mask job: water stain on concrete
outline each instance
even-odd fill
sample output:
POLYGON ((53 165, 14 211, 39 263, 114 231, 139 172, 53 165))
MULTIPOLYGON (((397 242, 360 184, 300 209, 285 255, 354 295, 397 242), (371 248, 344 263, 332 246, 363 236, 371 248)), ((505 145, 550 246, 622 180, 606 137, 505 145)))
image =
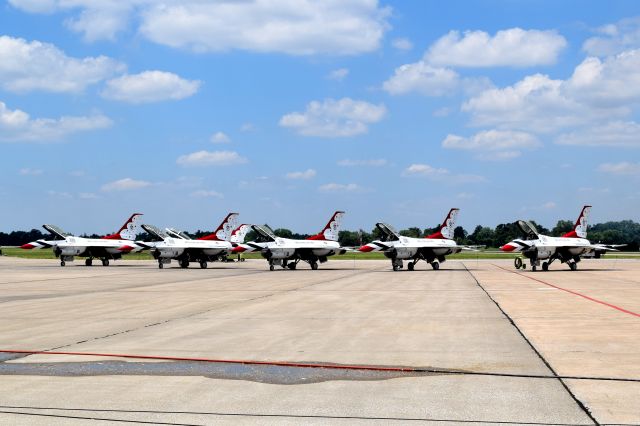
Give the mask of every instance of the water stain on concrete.
MULTIPOLYGON (((416 377, 448 374, 433 368, 424 368, 427 372, 418 372, 355 370, 331 368, 320 368, 238 364, 207 362, 179 361, 163 362, 91 361, 86 362, 24 363, 0 362, 0 375, 58 376, 65 377, 109 376, 121 375, 128 376, 200 376, 214 379, 241 380, 272 384, 293 385, 343 380, 356 381, 374 381, 408 377, 416 377)), ((4 361, 10 360, 3 355, 4 361)))

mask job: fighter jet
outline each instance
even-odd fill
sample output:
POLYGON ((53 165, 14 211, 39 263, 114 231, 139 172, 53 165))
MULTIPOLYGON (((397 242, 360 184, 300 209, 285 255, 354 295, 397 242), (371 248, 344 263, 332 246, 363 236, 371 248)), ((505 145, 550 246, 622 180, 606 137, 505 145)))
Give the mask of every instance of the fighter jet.
POLYGON ((46 224, 42 227, 52 234, 52 240, 39 240, 22 245, 21 249, 33 249, 52 248, 54 253, 60 260, 60 265, 65 266, 67 261, 73 261, 75 256, 85 257, 85 266, 91 266, 94 258, 101 259, 103 266, 108 266, 110 260, 120 259, 124 254, 141 250, 142 248, 133 243, 138 227, 138 219, 142 214, 134 213, 116 233, 99 238, 89 238, 77 237, 65 232, 56 226, 46 224))
POLYGON ((267 226, 251 225, 252 230, 257 234, 257 238, 253 241, 236 246, 232 251, 233 253, 254 252, 259 251, 269 264, 269 269, 273 271, 276 265, 294 270, 300 261, 308 262, 312 270, 318 270, 318 262, 323 263, 327 261, 328 256, 345 253, 346 249, 340 246, 337 240, 344 212, 336 211, 332 216, 326 226, 317 234, 303 240, 277 237, 267 226))
MULTIPOLYGON (((581 261, 581 256, 594 252, 601 254, 610 250, 617 251, 618 247, 624 246, 624 244, 618 245, 592 244, 587 238, 588 217, 592 206, 585 204, 572 230, 559 237, 552 237, 540 234, 531 222, 522 220, 515 222, 526 237, 522 239, 515 239, 499 248, 504 252, 520 252, 525 258, 529 259, 532 271, 536 271, 542 259, 542 270, 547 271, 550 264, 557 260, 568 265, 573 272, 577 269, 577 263, 581 261)), ((520 256, 514 260, 515 269, 526 268, 526 265, 520 256)))
POLYGON ((453 239, 455 222, 459 211, 459 208, 452 208, 447 215, 438 231, 423 238, 402 237, 392 226, 385 223, 377 223, 376 227, 382 232, 382 238, 362 246, 357 250, 361 252, 381 252, 391 260, 393 270, 396 271, 403 268, 403 260, 410 260, 407 266, 409 271, 413 271, 417 262, 423 260, 430 264, 434 270, 438 270, 441 262, 445 261, 447 255, 457 253, 463 250, 476 250, 476 247, 458 245, 453 239))
POLYGON ((152 237, 152 241, 138 242, 134 243, 142 246, 146 249, 150 249, 153 256, 158 262, 160 270, 174 258, 182 268, 187 268, 191 262, 198 262, 201 268, 207 268, 209 261, 223 260, 232 250, 234 240, 241 241, 249 230, 249 225, 243 224, 234 229, 238 213, 229 213, 215 231, 210 234, 197 239, 193 239, 183 232, 169 227, 163 231, 151 225, 143 224, 142 228, 152 237))

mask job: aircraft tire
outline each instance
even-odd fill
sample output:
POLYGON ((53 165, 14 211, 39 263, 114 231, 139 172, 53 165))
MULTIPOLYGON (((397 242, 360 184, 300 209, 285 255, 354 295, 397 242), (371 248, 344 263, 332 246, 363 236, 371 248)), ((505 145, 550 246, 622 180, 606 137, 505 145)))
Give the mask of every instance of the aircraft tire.
POLYGON ((102 265, 106 267, 107 266, 109 266, 109 259, 102 259, 102 265))
POLYGON ((312 262, 311 265, 311 269, 313 270, 317 270, 318 268, 318 263, 316 262, 312 262))
POLYGON ((536 265, 532 265, 531 269, 533 273, 534 272, 535 272, 537 268, 537 267, 536 265))
POLYGON ((66 265, 66 262, 63 260, 60 261, 60 266, 63 267, 66 265))
POLYGON ((161 262, 159 262, 158 265, 159 269, 163 269, 164 265, 163 267, 164 264, 161 262))
POLYGON ((570 270, 572 271, 576 271, 577 269, 577 264, 574 262, 570 264, 570 270))
POLYGON ((409 262, 408 265, 408 269, 409 271, 413 271, 414 269, 414 264, 413 262, 409 262))
POLYGON ((516 269, 520 269, 523 265, 522 259, 520 257, 516 257, 514 260, 514 265, 516 269))
POLYGON ((431 265, 434 270, 439 270, 439 262, 433 262, 431 265))
POLYGON ((206 261, 202 261, 201 263, 200 261, 200 265, 201 269, 206 269, 207 267, 208 266, 206 261))
POLYGON ((549 266, 548 262, 544 262, 543 261, 542 266, 543 271, 548 271, 549 266))
POLYGON ((269 267, 270 271, 274 271, 275 268, 273 264, 270 264, 269 267))
POLYGON ((92 260, 91 258, 87 258, 86 260, 85 258, 85 266, 92 266, 92 260))

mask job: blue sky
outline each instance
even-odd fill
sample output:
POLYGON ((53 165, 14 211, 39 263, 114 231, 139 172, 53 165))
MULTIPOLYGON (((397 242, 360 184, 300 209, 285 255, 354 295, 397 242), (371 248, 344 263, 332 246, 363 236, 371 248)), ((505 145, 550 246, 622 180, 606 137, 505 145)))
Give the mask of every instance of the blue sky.
POLYGON ((575 219, 583 203, 593 203, 592 222, 640 218, 640 114, 640 6, 635 1, 453 1, 377 2, 373 0, 204 2, 194 0, 157 2, 147 0, 11 0, 0 5, 0 230, 7 231, 55 223, 70 231, 106 233, 118 227, 130 212, 144 212, 146 222, 192 230, 213 228, 228 211, 238 211, 242 222, 263 223, 309 233, 318 230, 336 209, 346 210, 345 229, 372 228, 376 221, 386 220, 399 228, 436 225, 451 207, 461 207, 459 222, 468 229, 478 224, 492 226, 524 217, 552 226, 559 219, 575 219))

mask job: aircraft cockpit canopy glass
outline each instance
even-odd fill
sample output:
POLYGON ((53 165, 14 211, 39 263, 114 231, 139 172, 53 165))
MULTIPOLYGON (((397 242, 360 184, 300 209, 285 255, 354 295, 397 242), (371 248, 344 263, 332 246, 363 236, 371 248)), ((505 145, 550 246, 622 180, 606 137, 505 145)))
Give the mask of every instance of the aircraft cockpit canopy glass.
POLYGON ((50 233, 56 238, 53 239, 64 239, 69 236, 74 236, 71 234, 66 232, 59 227, 55 225, 52 225, 46 224, 42 227, 50 233))
POLYGON ((382 235, 381 241, 392 241, 397 240, 399 239, 399 235, 398 233, 393 226, 390 225, 385 223, 378 223, 377 222, 376 227, 381 231, 382 235))
POLYGON ((263 226, 259 225, 252 225, 252 228, 257 234, 256 242, 262 242, 273 241, 277 238, 273 232, 268 226, 264 225, 263 226))
POLYGON ((154 240, 160 241, 164 240, 167 236, 167 234, 160 229, 152 225, 144 224, 143 223, 142 228, 150 235, 151 235, 154 240))
POLYGON ((173 228, 166 228, 167 233, 172 237, 174 238, 186 240, 191 240, 191 237, 183 231, 178 230, 173 228))
POLYGON ((536 228, 530 221, 519 220, 518 219, 517 224, 522 233, 531 238, 536 238, 538 234, 539 234, 537 229, 536 228))

